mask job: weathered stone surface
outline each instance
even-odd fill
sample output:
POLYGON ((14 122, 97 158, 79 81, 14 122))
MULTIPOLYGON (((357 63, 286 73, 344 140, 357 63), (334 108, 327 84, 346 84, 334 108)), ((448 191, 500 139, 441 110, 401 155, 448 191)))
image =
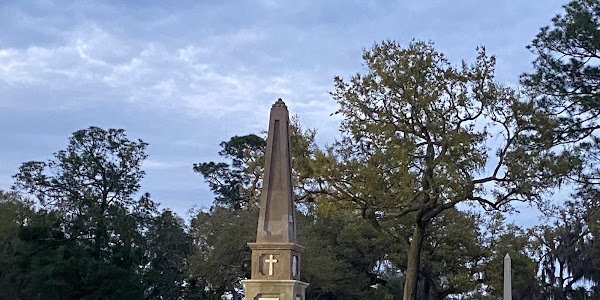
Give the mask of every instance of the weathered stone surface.
POLYGON ((243 283, 245 287, 245 299, 248 300, 273 299, 284 300, 305 300, 305 290, 308 285, 307 283, 295 280, 279 280, 275 281, 269 280, 244 280, 243 283))
POLYGON ((252 250, 252 260, 251 273, 252 279, 300 280, 300 272, 299 267, 301 260, 301 254, 304 249, 302 246, 294 243, 249 243, 249 245, 252 250), (277 261, 278 262, 273 264, 273 275, 268 275, 268 272, 264 271, 269 269, 269 264, 264 262, 264 259, 269 258, 272 254, 277 261), (293 267, 293 257, 296 257, 297 262, 295 271, 293 267))
POLYGON ((299 281, 301 254, 304 248, 296 243, 295 213, 292 195, 291 161, 289 131, 289 115, 286 105, 280 98, 273 105, 271 109, 265 158, 265 172, 263 180, 263 189, 260 201, 260 209, 256 243, 249 243, 252 253, 251 279, 242 281, 245 287, 245 298, 249 300, 272 299, 285 300, 305 300, 305 289, 309 284, 299 281))
POLYGON ((260 210, 257 234, 257 243, 296 243, 294 207, 292 195, 291 162, 289 140, 289 117, 287 108, 282 100, 278 99, 272 107, 271 110, 265 158, 265 168, 263 182, 263 190, 260 201, 260 210))
POLYGON ((511 259, 508 253, 504 258, 504 287, 503 292, 504 300, 512 300, 512 292, 511 271, 511 259))

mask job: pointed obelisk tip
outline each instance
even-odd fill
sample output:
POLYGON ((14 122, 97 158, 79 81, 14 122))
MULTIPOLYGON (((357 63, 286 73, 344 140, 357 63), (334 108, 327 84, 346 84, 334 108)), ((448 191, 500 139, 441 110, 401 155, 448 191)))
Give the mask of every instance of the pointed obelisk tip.
POLYGON ((505 255, 505 259, 510 259, 510 257, 508 253, 505 255))
POLYGON ((284 101, 280 98, 278 98, 278 100, 271 106, 274 107, 286 107, 287 109, 287 106, 286 106, 284 101))

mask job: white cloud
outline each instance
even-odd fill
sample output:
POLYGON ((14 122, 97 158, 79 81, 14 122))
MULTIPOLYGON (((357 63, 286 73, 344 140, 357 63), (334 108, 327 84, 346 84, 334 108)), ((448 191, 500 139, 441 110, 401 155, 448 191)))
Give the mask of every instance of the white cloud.
MULTIPOLYGON (((236 64, 221 58, 226 51, 238 51, 236 47, 260 42, 266 36, 261 30, 244 28, 224 35, 209 36, 204 44, 188 44, 175 49, 164 43, 148 42, 144 45, 133 42, 110 33, 94 23, 66 34, 63 43, 53 47, 32 46, 26 49, 6 48, 0 50, 0 82, 24 88, 34 86, 58 90, 74 90, 89 95, 110 93, 114 95, 110 101, 122 101, 126 100, 146 106, 150 105, 160 109, 167 108, 185 112, 189 116, 208 114, 217 117, 236 111, 255 111, 257 104, 265 108, 265 101, 270 102, 277 98, 300 94, 307 98, 323 95, 323 87, 312 80, 312 70, 288 72, 285 68, 275 72, 250 67, 244 64, 236 64)), ((262 52, 261 57, 269 59, 269 55, 262 52)), ((81 107, 87 104, 78 102, 81 107)), ((71 107, 62 103, 65 108, 71 107)))
POLYGON ((0 72, 1 80, 11 85, 19 85, 26 86, 30 85, 43 86, 53 89, 66 89, 85 82, 98 80, 102 74, 108 72, 112 66, 105 62, 97 50, 101 48, 108 49, 116 44, 117 41, 94 25, 88 31, 75 39, 67 40, 60 46, 31 46, 25 49, 8 48, 0 49, 0 72))
POLYGON ((159 160, 149 159, 145 159, 143 162, 142 168, 146 170, 154 170, 161 169, 159 170, 178 168, 189 165, 189 163, 177 162, 171 162, 159 160))

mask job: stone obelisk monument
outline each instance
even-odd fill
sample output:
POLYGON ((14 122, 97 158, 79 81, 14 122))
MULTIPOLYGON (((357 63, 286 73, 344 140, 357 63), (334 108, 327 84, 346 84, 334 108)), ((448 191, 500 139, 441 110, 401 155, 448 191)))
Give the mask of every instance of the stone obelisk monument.
POLYGON ((305 289, 309 284, 299 281, 300 277, 299 267, 301 254, 304 248, 296 243, 295 213, 292 192, 291 161, 289 131, 289 116, 286 104, 279 98, 272 106, 270 113, 263 183, 260 204, 256 243, 249 243, 252 253, 251 279, 242 281, 245 287, 245 300, 305 300, 305 289))
POLYGON ((512 300, 512 295, 511 268, 511 259, 508 252, 504 258, 504 290, 503 288, 504 295, 503 300, 512 300))

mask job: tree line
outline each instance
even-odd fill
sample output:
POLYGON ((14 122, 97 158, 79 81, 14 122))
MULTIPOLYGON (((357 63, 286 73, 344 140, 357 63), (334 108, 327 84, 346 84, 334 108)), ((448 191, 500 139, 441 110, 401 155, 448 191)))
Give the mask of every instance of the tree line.
MULTIPOLYGON (((316 129, 305 129, 293 118, 291 129, 292 163, 299 243, 306 246, 300 278, 310 283, 306 299, 499 299, 502 291, 502 259, 507 252, 513 260, 513 298, 518 299, 593 299, 599 295, 600 249, 598 239, 600 232, 600 173, 599 100, 600 1, 576 0, 564 6, 566 12, 553 18, 551 26, 543 27, 528 48, 536 55, 532 72, 523 74, 519 90, 494 81, 495 58, 480 47, 475 62, 453 65, 431 43, 415 41, 404 47, 393 41, 379 42, 363 52, 365 72, 336 78, 331 96, 339 105, 340 139, 322 148, 315 143, 316 129), (540 208, 546 214, 547 223, 527 229, 505 222, 504 213, 514 211, 514 202, 525 202, 540 208), (550 201, 551 192, 566 185, 574 189, 572 196, 558 204, 550 201), (481 209, 481 213, 459 211, 456 204, 468 204, 481 209)), ((47 161, 25 161, 14 176, 13 190, 0 191, 0 299, 220 299, 224 297, 243 298, 241 280, 250 277, 250 250, 245 244, 255 240, 265 144, 264 138, 253 134, 232 137, 221 143, 221 161, 192 164, 216 195, 210 210, 198 211, 188 223, 169 210, 160 210, 149 194, 142 192, 141 182, 147 142, 129 139, 123 130, 92 127, 73 133, 66 148, 47 161)))

